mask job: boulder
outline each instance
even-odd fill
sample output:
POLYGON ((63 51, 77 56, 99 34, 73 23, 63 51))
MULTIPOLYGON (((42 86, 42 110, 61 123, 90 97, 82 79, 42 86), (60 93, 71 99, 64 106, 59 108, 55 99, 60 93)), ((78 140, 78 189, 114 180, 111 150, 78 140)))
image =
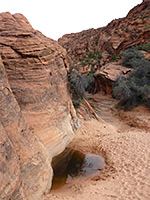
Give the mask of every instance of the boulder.
POLYGON ((125 76, 129 73, 130 73, 132 69, 130 68, 123 67, 123 66, 115 62, 113 63, 109 63, 105 65, 95 72, 94 76, 96 80, 96 87, 97 87, 106 94, 111 94, 111 91, 112 83, 116 81, 119 76, 125 76))

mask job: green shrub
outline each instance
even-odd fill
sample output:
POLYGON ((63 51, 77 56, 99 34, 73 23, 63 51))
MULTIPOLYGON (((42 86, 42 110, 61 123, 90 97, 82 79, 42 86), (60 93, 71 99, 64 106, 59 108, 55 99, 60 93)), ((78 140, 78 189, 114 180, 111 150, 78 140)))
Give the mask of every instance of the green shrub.
POLYGON ((88 55, 84 57, 79 59, 79 60, 84 68, 85 65, 86 66, 90 66, 90 65, 94 66, 100 62, 100 60, 102 57, 101 53, 97 51, 93 52, 94 53, 91 52, 90 51, 88 55))
POLYGON ((145 30, 149 30, 150 28, 150 26, 146 26, 145 29, 145 30))
POLYGON ((80 98, 84 98, 82 97, 86 98, 85 89, 87 86, 87 82, 84 76, 83 76, 74 68, 72 68, 68 73, 68 80, 70 83, 70 92, 72 93, 74 101, 75 100, 76 100, 80 98))
POLYGON ((150 51, 150 43, 146 43, 148 44, 143 45, 145 44, 141 45, 139 45, 138 48, 139 50, 150 51))
POLYGON ((101 53, 99 51, 98 53, 97 56, 98 54, 98 59, 102 59, 103 57, 101 53))
POLYGON ((87 75, 81 75, 76 68, 72 67, 68 73, 68 80, 70 84, 70 92, 72 95, 72 100, 75 107, 77 107, 82 103, 83 103, 82 99, 85 98, 87 101, 86 91, 90 93, 94 92, 93 91, 95 81, 94 76, 95 71, 93 70, 87 75))
POLYGON ((84 103, 83 99, 81 98, 75 100, 74 98, 73 103, 74 107, 77 108, 82 104, 84 103))
POLYGON ((85 89, 87 92, 92 93, 93 93, 94 89, 93 91, 95 83, 94 75, 95 71, 94 70, 92 71, 85 77, 87 81, 87 85, 85 89))
POLYGON ((125 108, 123 109, 125 110, 129 110, 141 104, 145 104, 148 107, 150 107, 150 61, 147 60, 143 58, 143 57, 138 51, 134 49, 135 55, 133 52, 133 48, 132 51, 126 50, 122 55, 124 56, 123 59, 124 66, 125 64, 129 67, 133 67, 133 71, 125 78, 126 77, 119 77, 118 79, 113 86, 113 89, 112 96, 120 100, 117 106, 125 108))
POLYGON ((117 57, 117 56, 118 55, 114 54, 111 61, 114 62, 116 61, 117 57))
POLYGON ((144 58, 143 54, 134 47, 130 48, 120 53, 120 56, 123 56, 122 62, 122 66, 123 65, 130 68, 135 68, 140 60, 143 59, 144 59, 144 58))
POLYGON ((95 59, 96 58, 96 54, 91 52, 90 52, 88 56, 89 59, 93 59, 91 58, 95 59))

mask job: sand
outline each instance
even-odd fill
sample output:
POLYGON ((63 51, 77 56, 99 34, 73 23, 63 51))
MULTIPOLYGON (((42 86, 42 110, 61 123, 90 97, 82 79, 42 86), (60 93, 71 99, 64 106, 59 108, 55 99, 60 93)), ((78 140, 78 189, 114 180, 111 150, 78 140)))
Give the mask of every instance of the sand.
POLYGON ((107 165, 101 172, 100 174, 90 178, 87 180, 76 179, 66 185, 60 189, 51 191, 45 198, 45 200, 110 200, 150 200, 150 135, 149 126, 150 122, 149 117, 149 111, 143 107, 136 108, 132 111, 129 111, 121 115, 113 108, 115 102, 109 97, 103 97, 99 100, 99 96, 94 96, 94 100, 90 99, 91 103, 96 104, 97 114, 105 120, 103 123, 94 119, 88 120, 81 120, 81 127, 78 131, 77 129, 75 138, 69 146, 82 151, 85 153, 94 153, 104 157, 107 165), (137 117, 139 122, 138 124, 136 119, 137 117), (141 126, 137 125, 141 122, 141 126), (103 105, 103 111, 101 108, 103 105))

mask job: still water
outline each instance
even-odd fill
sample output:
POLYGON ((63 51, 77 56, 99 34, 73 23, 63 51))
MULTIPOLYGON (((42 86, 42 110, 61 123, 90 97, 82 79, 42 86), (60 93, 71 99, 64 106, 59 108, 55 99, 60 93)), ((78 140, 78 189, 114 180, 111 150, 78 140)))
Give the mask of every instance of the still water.
POLYGON ((101 156, 93 154, 85 154, 80 151, 74 149, 68 148, 66 148, 65 151, 58 156, 55 157, 52 162, 52 165, 54 173, 53 181, 52 185, 52 189, 56 189, 61 187, 69 182, 73 179, 75 178, 79 178, 86 179, 92 176, 100 173, 100 169, 101 169, 106 165, 104 160, 101 156))

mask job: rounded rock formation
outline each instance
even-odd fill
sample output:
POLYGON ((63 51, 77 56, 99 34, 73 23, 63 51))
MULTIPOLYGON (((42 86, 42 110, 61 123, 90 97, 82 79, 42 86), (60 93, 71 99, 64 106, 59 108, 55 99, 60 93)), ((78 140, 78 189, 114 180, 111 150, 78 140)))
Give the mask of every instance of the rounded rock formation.
POLYGON ((55 41, 48 38, 38 31, 34 30, 28 21, 23 15, 19 14, 11 15, 9 12, 0 14, 0 53, 1 57, 0 72, 0 132, 1 136, 0 143, 0 183, 0 199, 13 199, 18 200, 22 199, 35 200, 41 199, 44 193, 50 189, 52 176, 52 170, 50 165, 52 157, 60 153, 72 139, 74 134, 73 130, 77 124, 76 114, 68 91, 67 82, 67 72, 66 68, 68 67, 66 51, 55 41))

